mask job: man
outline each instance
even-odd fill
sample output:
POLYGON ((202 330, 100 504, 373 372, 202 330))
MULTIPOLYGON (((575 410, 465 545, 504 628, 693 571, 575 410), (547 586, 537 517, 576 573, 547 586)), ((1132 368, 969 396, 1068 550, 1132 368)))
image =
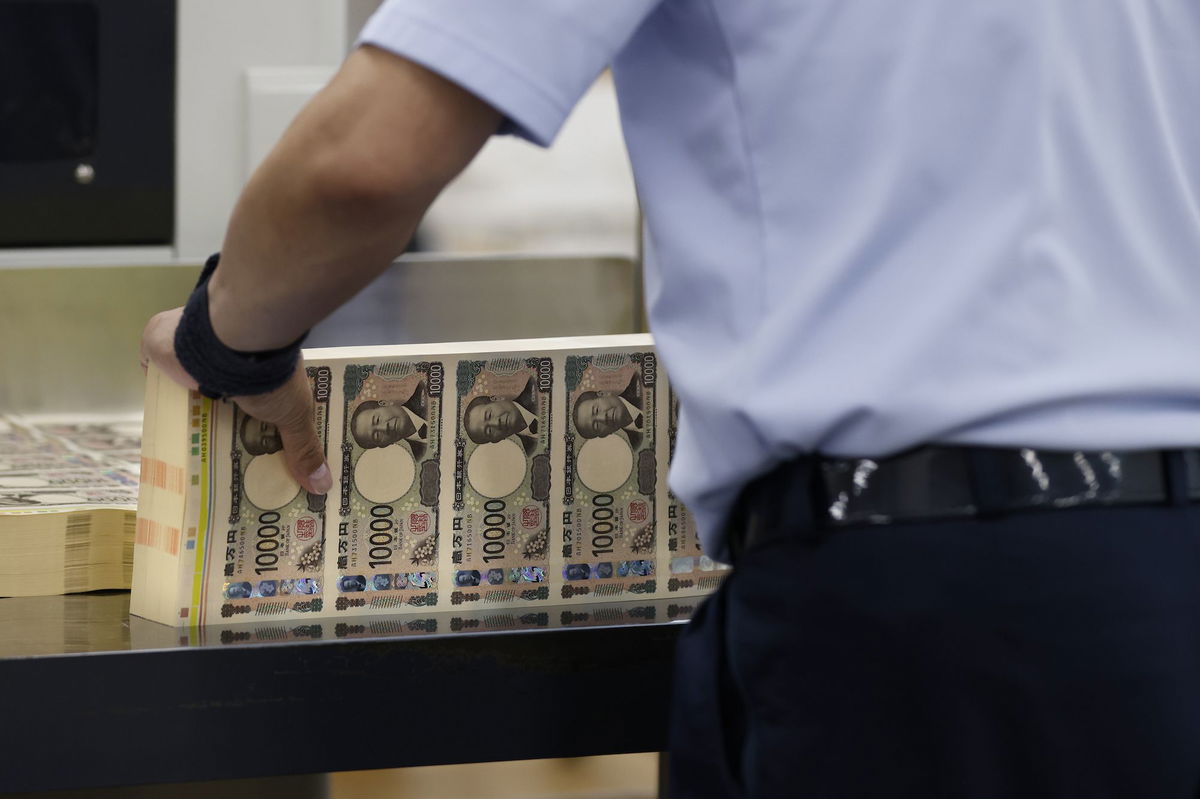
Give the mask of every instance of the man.
POLYGON ((428 425, 424 416, 425 412, 425 392, 414 392, 414 396, 401 405, 387 400, 370 400, 360 403, 351 416, 350 431, 358 445, 365 449, 383 447, 403 441, 412 449, 414 460, 420 460, 428 446, 428 425))
POLYGON ((273 424, 256 419, 248 415, 244 415, 239 432, 242 443, 248 454, 255 456, 270 454, 280 451, 283 447, 277 426, 273 424))
POLYGON ((459 570, 455 572, 455 585, 458 587, 474 587, 479 585, 481 580, 481 575, 479 570, 459 570))
POLYGON ((735 572, 697 614, 681 641, 672 738, 672 796, 1003 797, 1187 797, 1200 786, 1200 574, 1196 552, 1200 513, 1192 503, 1200 442, 1200 69, 1200 8, 1191 0, 906 0, 627 0, 620 2, 393 0, 382 6, 336 79, 301 115, 248 185, 231 220, 221 265, 186 306, 151 320, 146 353, 181 381, 233 396, 255 417, 277 421, 294 471, 318 489, 330 481, 306 415, 309 388, 291 362, 275 355, 387 265, 434 196, 497 129, 547 144, 597 71, 612 61, 623 123, 646 220, 647 300, 652 331, 683 406, 671 484, 693 513, 708 552, 735 561, 735 572))
POLYGON ((624 433, 632 449, 636 451, 641 444, 644 419, 641 388, 635 376, 631 377, 629 385, 619 393, 607 391, 584 391, 577 397, 572 410, 573 421, 578 432, 585 439, 607 436, 620 431, 624 433))
POLYGON ((530 455, 537 447, 537 403, 533 378, 531 377, 519 395, 510 399, 497 396, 478 396, 471 400, 464 409, 463 428, 469 438, 477 444, 496 443, 511 436, 516 436, 526 454, 530 455))

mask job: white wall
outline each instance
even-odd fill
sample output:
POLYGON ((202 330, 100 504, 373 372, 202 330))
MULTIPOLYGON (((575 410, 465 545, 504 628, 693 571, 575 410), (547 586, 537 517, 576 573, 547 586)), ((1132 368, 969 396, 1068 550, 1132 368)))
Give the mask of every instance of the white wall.
MULTIPOLYGON (((245 181, 303 104, 330 78, 378 0, 179 0, 178 134, 176 260, 195 264, 220 247, 229 214, 245 181)), ((611 80, 605 75, 588 91, 549 152, 510 137, 496 137, 433 206, 422 228, 424 245, 433 249, 461 252, 598 253, 633 255, 636 250, 636 197, 621 135, 611 80)))
POLYGON ((579 102, 550 149, 539 148, 513 136, 492 137, 472 164, 440 195, 427 214, 421 228, 422 244, 430 249, 466 253, 520 252, 542 254, 606 254, 634 257, 637 251, 637 202, 632 174, 620 129, 616 97, 611 76, 605 72, 579 102))
MULTIPOLYGON (((344 56, 347 35, 347 0, 179 0, 177 97, 176 256, 181 262, 199 261, 220 247, 227 219, 245 179, 252 155, 246 151, 256 139, 261 139, 266 121, 260 118, 251 129, 246 98, 250 69, 265 67, 297 68, 298 80, 310 80, 314 66, 332 71, 344 56)), ((287 120, 277 120, 280 131, 287 120)), ((280 113, 266 108, 262 114, 280 113)))

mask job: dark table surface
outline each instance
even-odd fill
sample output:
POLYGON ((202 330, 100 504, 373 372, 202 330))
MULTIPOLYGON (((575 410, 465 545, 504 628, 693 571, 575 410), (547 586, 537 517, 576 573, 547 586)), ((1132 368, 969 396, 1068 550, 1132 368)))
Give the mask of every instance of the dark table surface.
POLYGON ((674 641, 701 598, 454 614, 328 620, 299 624, 248 623, 192 630, 172 628, 128 615, 128 592, 100 592, 86 595, 0 599, 0 793, 9 792, 272 776, 376 768, 665 750, 674 641))

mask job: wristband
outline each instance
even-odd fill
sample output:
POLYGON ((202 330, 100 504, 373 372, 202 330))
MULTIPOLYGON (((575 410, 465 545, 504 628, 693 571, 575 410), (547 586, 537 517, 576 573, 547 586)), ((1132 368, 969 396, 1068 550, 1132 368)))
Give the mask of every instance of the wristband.
POLYGON ((208 259, 195 288, 186 303, 175 333, 174 344, 177 359, 186 372, 196 379, 201 394, 211 399, 262 394, 280 387, 290 379, 299 361, 300 346, 308 332, 286 347, 267 351, 249 352, 234 350, 221 342, 212 328, 208 303, 208 283, 219 262, 219 252, 208 259))

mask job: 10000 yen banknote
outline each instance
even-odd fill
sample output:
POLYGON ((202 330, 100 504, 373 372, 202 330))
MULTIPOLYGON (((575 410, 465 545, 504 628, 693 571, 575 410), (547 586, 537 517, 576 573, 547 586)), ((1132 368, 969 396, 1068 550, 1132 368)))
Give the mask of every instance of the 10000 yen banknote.
POLYGON ((439 504, 441 464, 441 428, 445 375, 443 362, 346 364, 343 375, 343 431, 340 504, 337 543, 337 610, 353 612, 364 607, 435 606, 438 598, 439 504))
POLYGON ((548 599, 547 585, 552 424, 553 363, 550 357, 505 357, 488 360, 459 360, 456 377, 455 468, 452 534, 453 583, 452 603, 548 599))
POLYGON ((654 352, 567 355, 565 364, 566 416, 563 533, 563 599, 576 596, 607 597, 628 593, 649 594, 655 591, 657 457, 656 452, 657 362, 654 352))
POLYGON ((7 417, 0 416, 0 453, 6 456, 18 454, 36 454, 48 455, 41 446, 45 441, 44 437, 39 435, 27 426, 7 417))
POLYGON ((36 422, 32 425, 42 433, 65 440, 70 445, 77 449, 92 452, 131 451, 140 449, 141 422, 132 420, 101 422, 36 422))
POLYGON ((60 470, 101 469, 111 464, 109 460, 84 453, 52 454, 34 453, 8 453, 0 454, 0 475, 27 472, 38 472, 60 470))
POLYGON ((0 474, 0 490, 33 489, 39 490, 58 489, 68 489, 78 487, 93 487, 124 486, 135 488, 138 481, 117 468, 89 468, 12 472, 0 474))
MULTIPOLYGON (((667 582, 668 592, 689 591, 715 589, 729 568, 714 561, 703 552, 693 517, 672 491, 668 490, 666 498, 667 506, 667 546, 669 553, 669 566, 670 577, 667 582)), ((669 458, 673 463, 679 424, 679 399, 672 385, 669 391, 668 420, 668 432, 669 458)))
POLYGON ((96 486, 38 489, 0 489, 0 513, 51 510, 76 506, 134 508, 138 497, 136 486, 112 485, 110 486, 96 486))
POLYGON ((0 452, 5 456, 20 454, 39 454, 45 456, 76 452, 78 451, 59 439, 42 435, 30 429, 15 425, 11 425, 7 431, 0 431, 0 452))
MULTIPOLYGON (((270 615, 290 611, 322 611, 323 605, 321 586, 325 537, 325 497, 307 494, 292 478, 284 461, 278 428, 248 415, 234 407, 230 454, 230 509, 223 547, 222 617, 244 614, 270 615)), ((316 428, 324 449, 328 446, 329 408, 332 373, 328 367, 308 367, 307 372, 314 399, 316 428)))

